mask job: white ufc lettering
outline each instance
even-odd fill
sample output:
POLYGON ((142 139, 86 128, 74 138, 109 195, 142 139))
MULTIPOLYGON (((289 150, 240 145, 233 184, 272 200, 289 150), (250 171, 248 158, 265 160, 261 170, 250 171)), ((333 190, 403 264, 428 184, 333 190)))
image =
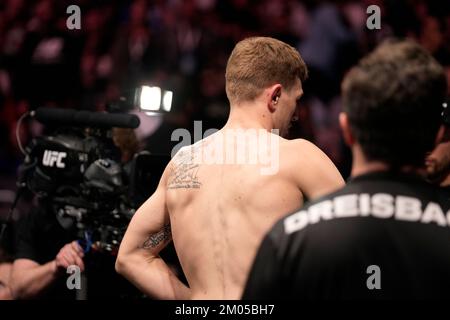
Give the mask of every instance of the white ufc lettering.
POLYGON ((57 168, 65 168, 65 164, 62 160, 67 156, 66 152, 62 152, 46 150, 45 149, 43 157, 42 162, 44 166, 53 167, 56 165, 57 168))

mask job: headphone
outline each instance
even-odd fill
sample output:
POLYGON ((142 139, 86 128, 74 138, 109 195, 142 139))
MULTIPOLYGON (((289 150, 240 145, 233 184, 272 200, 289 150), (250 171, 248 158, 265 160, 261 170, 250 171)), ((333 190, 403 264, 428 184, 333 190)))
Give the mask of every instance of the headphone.
POLYGON ((277 104, 279 99, 279 98, 278 94, 277 96, 273 97, 273 99, 272 99, 274 102, 274 104, 277 104))

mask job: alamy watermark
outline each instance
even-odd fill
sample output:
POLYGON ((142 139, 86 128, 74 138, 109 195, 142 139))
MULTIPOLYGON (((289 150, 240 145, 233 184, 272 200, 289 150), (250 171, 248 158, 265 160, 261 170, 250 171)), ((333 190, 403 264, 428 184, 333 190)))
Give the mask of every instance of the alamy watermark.
POLYGON ((75 29, 80 30, 81 28, 81 10, 79 6, 77 5, 71 5, 67 7, 66 12, 66 13, 71 15, 66 19, 66 26, 69 30, 73 30, 75 29))
MULTIPOLYGON (((66 19, 66 27, 70 30, 81 30, 81 8, 77 5, 69 5, 66 9, 66 13, 71 15, 66 19)), ((371 5, 367 7, 366 12, 369 15, 366 21, 366 27, 370 30, 375 30, 373 29, 381 30, 381 8, 377 5, 371 5)))
POLYGON ((381 288, 381 271, 379 266, 377 265, 371 265, 367 267, 366 272, 366 273, 371 275, 366 279, 366 285, 369 290, 373 290, 375 289, 380 290, 381 288))
POLYGON ((194 121, 194 137, 192 137, 190 132, 185 129, 177 129, 172 132, 171 141, 180 141, 173 149, 171 154, 172 159, 180 149, 184 147, 183 153, 192 155, 189 157, 192 164, 204 164, 208 165, 217 164, 223 165, 228 164, 253 165, 258 165, 261 175, 272 175, 277 173, 279 169, 280 144, 279 130, 275 129, 270 132, 264 129, 221 129, 223 130, 211 129, 207 130, 202 134, 202 121, 194 121))
POLYGON ((71 265, 67 268, 66 273, 71 275, 67 277, 66 284, 66 285, 69 290, 74 290, 72 289, 80 290, 81 288, 81 271, 79 266, 75 265, 71 265))
POLYGON ((381 28, 381 10, 379 6, 375 5, 371 5, 367 7, 366 12, 366 13, 371 15, 366 19, 366 26, 369 30, 373 30, 375 29, 380 30, 381 28))

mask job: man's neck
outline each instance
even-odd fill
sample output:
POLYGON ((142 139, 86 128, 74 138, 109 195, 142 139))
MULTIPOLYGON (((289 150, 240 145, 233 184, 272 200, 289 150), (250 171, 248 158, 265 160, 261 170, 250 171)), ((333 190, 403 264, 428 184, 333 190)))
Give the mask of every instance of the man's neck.
POLYGON ((389 167, 386 164, 382 163, 375 162, 371 162, 363 165, 354 165, 352 166, 351 177, 354 177, 366 174, 373 172, 382 171, 388 171, 389 167))
MULTIPOLYGON (((390 165, 384 162, 380 161, 372 161, 367 159, 359 146, 355 146, 352 148, 353 158, 353 164, 352 166, 351 177, 355 177, 360 175, 367 174, 372 172, 387 171, 390 169, 390 165)), ((405 166, 399 169, 401 173, 409 174, 420 175, 420 169, 412 166, 405 166)))
POLYGON ((244 105, 232 106, 230 109, 230 114, 227 122, 223 128, 263 129, 270 131, 273 129, 273 123, 270 114, 266 114, 264 111, 260 111, 257 105, 251 104, 249 105, 244 105))

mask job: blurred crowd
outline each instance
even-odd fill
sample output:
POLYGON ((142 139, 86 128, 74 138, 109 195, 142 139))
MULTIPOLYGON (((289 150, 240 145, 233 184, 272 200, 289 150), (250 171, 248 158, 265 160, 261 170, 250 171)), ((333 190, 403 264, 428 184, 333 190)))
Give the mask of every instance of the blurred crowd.
MULTIPOLYGON (((225 68, 228 56, 236 43, 244 37, 266 35, 285 41, 299 50, 309 68, 310 77, 303 85, 305 94, 297 111, 298 122, 292 127, 290 134, 292 138, 302 137, 312 141, 328 154, 345 178, 349 174, 351 157, 342 140, 337 117, 341 109, 340 86, 343 76, 361 57, 369 52, 382 40, 389 37, 406 37, 414 39, 429 51, 445 68, 450 83, 450 1, 398 0, 327 1, 315 0, 97 0, 0 0, 0 218, 4 217, 13 200, 17 167, 24 160, 16 142, 16 129, 18 118, 27 111, 42 107, 71 108, 96 111, 104 111, 123 94, 142 84, 156 85, 174 92, 172 112, 163 116, 148 116, 140 113, 141 127, 136 132, 141 147, 154 153, 169 154, 177 141, 171 141, 171 133, 177 128, 194 129, 194 121, 202 120, 202 131, 223 126, 227 118, 229 107, 225 92, 225 68), (369 5, 377 5, 381 10, 381 30, 369 30, 366 25, 368 14, 366 10, 369 5), (65 23, 72 13, 67 13, 67 8, 75 3, 81 10, 81 29, 70 30, 65 23)), ((19 131, 20 139, 24 145, 44 129, 35 121, 27 121, 19 131)), ((138 147, 126 134, 118 143, 129 149, 128 158, 138 147)), ((10 264, 2 264, 0 268, 0 285, 9 281, 2 276, 9 274, 10 264)), ((0 261, 11 260, 4 252, 0 251, 0 261)))
MULTIPOLYGON (((103 110, 123 93, 140 84, 153 84, 174 90, 173 112, 163 118, 144 119, 139 137, 150 151, 168 153, 171 147, 170 132, 175 128, 193 129, 193 120, 202 120, 203 130, 222 127, 228 114, 228 104, 224 88, 224 71, 228 56, 236 42, 248 36, 263 35, 275 37, 297 47, 310 69, 310 78, 304 85, 305 96, 298 111, 299 123, 292 128, 291 137, 303 137, 313 141, 327 153, 346 177, 350 165, 348 155, 341 140, 336 118, 341 108, 340 83, 345 72, 384 38, 392 36, 414 38, 433 54, 445 67, 450 78, 450 1, 396 0, 332 1, 310 0, 306 1, 290 0, 138 0, 130 1, 112 0, 80 1, 57 0, 0 0, 0 176, 13 175, 22 158, 18 150, 14 133, 17 120, 25 111, 42 106, 96 110, 103 110), (370 30, 366 27, 367 7, 374 4, 381 8, 381 30, 370 30), (81 8, 81 30, 69 30, 65 23, 70 14, 65 11, 73 3, 81 8)), ((26 143, 40 128, 29 122, 19 134, 26 143)))

